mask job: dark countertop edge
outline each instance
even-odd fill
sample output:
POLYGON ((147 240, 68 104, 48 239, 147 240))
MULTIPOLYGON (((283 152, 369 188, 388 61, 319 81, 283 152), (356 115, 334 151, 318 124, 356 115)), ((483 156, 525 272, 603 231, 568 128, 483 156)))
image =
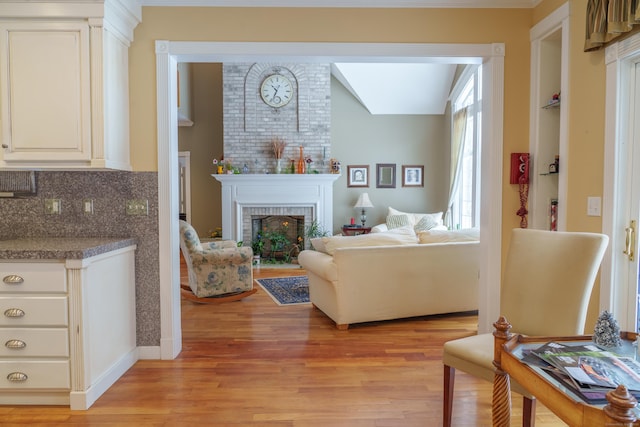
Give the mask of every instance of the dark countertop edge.
POLYGON ((136 238, 29 238, 27 239, 17 239, 0 241, 0 260, 61 260, 84 259, 131 246, 136 244, 136 238), (13 249, 5 247, 13 244, 20 247, 13 249))

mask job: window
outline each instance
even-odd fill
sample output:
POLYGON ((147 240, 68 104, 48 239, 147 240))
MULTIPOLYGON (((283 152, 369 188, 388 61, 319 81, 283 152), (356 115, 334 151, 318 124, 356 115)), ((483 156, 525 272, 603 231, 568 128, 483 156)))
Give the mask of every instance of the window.
POLYGON ((479 227, 480 165, 480 141, 482 117, 481 100, 481 67, 468 67, 463 73, 452 93, 452 138, 460 138, 459 145, 452 141, 451 167, 455 169, 451 175, 452 179, 449 207, 448 226, 453 229, 479 227), (464 126, 460 126, 460 131, 456 132, 454 121, 457 113, 466 111, 466 115, 458 115, 464 119, 464 126), (459 153, 454 152, 458 146, 459 153))

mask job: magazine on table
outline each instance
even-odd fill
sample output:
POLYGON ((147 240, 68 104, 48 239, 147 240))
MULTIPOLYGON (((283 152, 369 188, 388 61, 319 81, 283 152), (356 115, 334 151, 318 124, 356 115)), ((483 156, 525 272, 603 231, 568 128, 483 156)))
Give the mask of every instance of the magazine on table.
POLYGON ((605 394, 622 383, 635 397, 640 397, 640 364, 632 358, 624 357, 603 349, 594 344, 574 345, 568 345, 556 342, 549 342, 535 349, 529 350, 523 359, 526 362, 538 366, 546 371, 562 384, 575 391, 577 395, 589 403, 606 403, 605 394), (535 362, 536 357, 541 360, 535 362))

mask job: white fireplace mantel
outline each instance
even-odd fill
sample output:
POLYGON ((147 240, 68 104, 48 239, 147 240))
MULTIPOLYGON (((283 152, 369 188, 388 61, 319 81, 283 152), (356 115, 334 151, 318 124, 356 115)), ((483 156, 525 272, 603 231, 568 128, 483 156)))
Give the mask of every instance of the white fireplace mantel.
POLYGON ((337 174, 213 174, 214 178, 222 183, 222 227, 223 239, 229 239, 237 241, 243 241, 243 207, 311 207, 313 214, 313 218, 326 230, 333 230, 333 183, 341 176, 337 174))

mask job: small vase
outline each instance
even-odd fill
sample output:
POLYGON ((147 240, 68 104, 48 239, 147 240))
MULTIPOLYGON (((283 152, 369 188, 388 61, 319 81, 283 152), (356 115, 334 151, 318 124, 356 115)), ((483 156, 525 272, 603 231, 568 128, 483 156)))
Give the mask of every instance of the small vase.
POLYGON ((281 159, 277 158, 279 159, 276 159, 275 172, 275 174, 280 174, 282 173, 281 164, 281 159))
POLYGON ((299 157, 297 165, 297 173, 300 174, 304 174, 306 171, 306 163, 304 157, 304 153, 303 148, 301 145, 299 148, 299 157))

